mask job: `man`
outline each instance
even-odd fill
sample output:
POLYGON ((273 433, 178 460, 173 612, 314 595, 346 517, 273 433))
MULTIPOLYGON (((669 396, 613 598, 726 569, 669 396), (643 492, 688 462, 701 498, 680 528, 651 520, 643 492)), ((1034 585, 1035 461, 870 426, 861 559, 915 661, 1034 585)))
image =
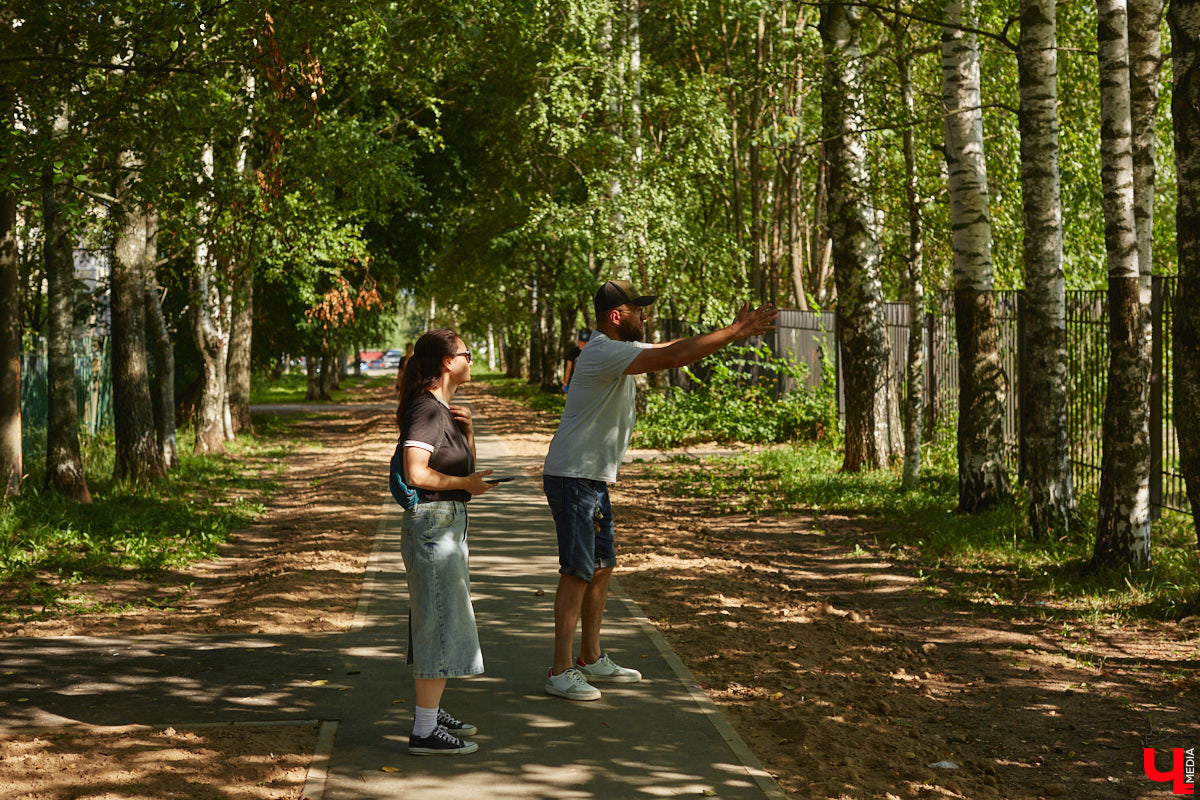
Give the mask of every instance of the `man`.
POLYGON ((617 665, 600 647, 600 631, 610 580, 616 562, 613 520, 607 485, 615 480, 630 440, 636 416, 634 375, 688 365, 738 340, 772 331, 778 312, 769 305, 753 310, 745 303, 731 325, 712 332, 661 344, 643 343, 646 309, 657 297, 640 295, 629 281, 619 280, 605 282, 595 294, 596 327, 576 363, 562 418, 545 460, 543 484, 555 522, 559 546, 560 576, 555 599, 555 661, 546 676, 545 692, 571 700, 598 700, 602 693, 591 684, 598 682, 632 683, 641 679, 639 671, 617 665), (578 658, 573 651, 576 628, 582 618, 583 637, 578 658))

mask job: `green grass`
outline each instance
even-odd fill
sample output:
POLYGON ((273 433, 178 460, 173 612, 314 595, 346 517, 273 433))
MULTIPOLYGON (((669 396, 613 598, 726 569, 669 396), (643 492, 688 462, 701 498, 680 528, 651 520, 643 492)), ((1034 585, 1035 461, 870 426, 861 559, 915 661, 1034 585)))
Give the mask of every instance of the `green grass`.
POLYGON ((303 372, 292 372, 282 375, 276 381, 260 375, 253 375, 251 382, 251 395, 250 402, 255 405, 268 404, 296 404, 310 402, 324 402, 337 403, 349 399, 348 389, 359 387, 371 389, 392 385, 396 378, 391 374, 379 376, 349 376, 341 382, 341 387, 332 393, 332 399, 328 401, 306 401, 307 379, 303 372))
POLYGON ((1195 531, 1188 516, 1168 511, 1154 526, 1153 568, 1096 570, 1090 566, 1096 520, 1095 499, 1084 498, 1081 527, 1062 539, 1035 542, 1027 535, 1022 497, 977 515, 956 514, 957 482, 953 453, 949 448, 930 451, 917 491, 900 492, 898 471, 886 470, 849 474, 841 471, 841 454, 820 443, 795 445, 728 459, 707 459, 701 469, 667 465, 667 479, 672 489, 685 496, 716 499, 728 513, 804 515, 816 519, 830 512, 864 519, 863 532, 853 546, 910 565, 925 580, 928 591, 1001 615, 1073 619, 1172 619, 1195 613, 1199 590, 1195 531))
MULTIPOLYGON (((278 485, 279 459, 295 446, 281 424, 256 419, 256 431, 228 444, 228 456, 194 456, 192 434, 183 431, 180 437, 180 465, 164 480, 146 488, 112 478, 114 452, 111 435, 94 437, 84 443, 85 470, 94 501, 89 506, 71 502, 52 492, 41 491, 45 466, 32 458, 21 496, 0 502, 0 619, 31 619, 57 611, 76 614, 96 607, 71 588, 80 583, 126 578, 152 580, 165 571, 213 556, 231 531, 242 528, 263 514, 278 485)), ((150 606, 162 601, 150 599, 150 606)))
POLYGON ((501 373, 488 372, 480 370, 473 370, 473 382, 487 385, 488 391, 498 396, 512 400, 535 410, 561 415, 564 406, 566 395, 559 393, 549 393, 542 391, 539 386, 531 384, 520 378, 510 378, 501 373))

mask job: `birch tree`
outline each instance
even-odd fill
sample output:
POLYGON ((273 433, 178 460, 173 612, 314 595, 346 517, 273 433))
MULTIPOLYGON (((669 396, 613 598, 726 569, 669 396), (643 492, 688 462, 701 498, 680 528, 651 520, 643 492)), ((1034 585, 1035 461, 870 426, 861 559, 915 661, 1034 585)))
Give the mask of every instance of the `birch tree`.
MULTIPOLYGON (((227 277, 220 268, 211 243, 211 197, 204 196, 199 199, 200 214, 195 249, 195 263, 192 281, 192 323, 193 333, 203 364, 203 381, 197 408, 194 452, 199 453, 219 453, 225 451, 226 431, 225 420, 228 348, 232 303, 227 277)), ((202 185, 210 192, 214 173, 214 148, 207 142, 201 150, 199 168, 202 185)))
POLYGON ((1068 370, 1066 348, 1066 292, 1063 268, 1062 215, 1059 163, 1056 0, 1022 0, 1019 57, 1021 166, 1024 224, 1023 258, 1025 290, 1023 303, 1025 370, 1021 377, 1021 420, 1027 480, 1029 530, 1036 539, 1060 535, 1071 528, 1079 515, 1071 473, 1068 421, 1068 370))
POLYGON ((1004 461, 1002 422, 1005 383, 1000 358, 993 289, 989 195, 983 140, 978 44, 975 35, 964 30, 964 26, 975 26, 977 17, 975 0, 950 0, 944 7, 946 25, 942 32, 943 98, 945 118, 945 144, 951 204, 956 331, 959 353, 959 408, 958 427, 959 511, 974 513, 992 506, 1009 494, 1004 461))
MULTIPOLYGON (((12 144, 16 140, 12 134, 16 96, 10 87, 0 85, 0 156, 0 218, 0 499, 20 494, 23 471, 23 460, 21 426, 21 342, 20 269, 16 233, 16 221, 18 178, 12 144)), ((0 16, 0 35, 10 42, 13 31, 12 19, 7 13, 0 16)))
MULTIPOLYGON (((1159 85, 1162 61, 1161 26, 1164 8, 1163 0, 1128 0, 1128 24, 1130 75, 1131 144, 1133 152, 1134 212, 1137 234, 1139 271, 1143 306, 1149 307, 1153 261, 1152 256, 1154 208, 1157 166, 1155 151, 1156 128, 1159 106, 1159 85)), ((1145 318, 1145 335, 1148 348, 1151 332, 1148 313, 1145 318)))
MULTIPOLYGON (((917 180, 917 157, 913 124, 905 124, 902 131, 905 177, 905 202, 908 221, 907 242, 902 277, 909 308, 909 337, 906 358, 906 380, 903 413, 904 435, 904 457, 901 486, 906 490, 915 489, 920 478, 922 427, 924 412, 925 378, 923 255, 924 224, 917 180)), ((900 15, 900 4, 898 0, 891 20, 901 105, 907 121, 916 119, 910 64, 912 54, 905 22, 900 15)))
POLYGON ((867 144, 863 133, 861 84, 860 9, 839 3, 821 4, 819 27, 823 45, 825 79, 822 90, 822 113, 829 192, 829 228, 833 242, 832 255, 838 294, 837 313, 839 339, 843 354, 846 422, 844 469, 852 472, 889 465, 894 453, 896 432, 894 409, 897 400, 890 392, 888 377, 890 348, 882 310, 881 259, 873 213, 867 195, 867 144))
MULTIPOLYGON (((242 213, 236 223, 240 246, 232 256, 230 270, 231 293, 233 297, 227 370, 227 397, 232 435, 251 430, 250 394, 251 372, 251 350, 253 329, 254 295, 253 291, 256 242, 256 223, 253 215, 242 213)), ((247 117, 237 143, 235 159, 235 174, 244 184, 244 188, 257 184, 256 160, 252 152, 253 132, 250 121, 251 114, 247 111, 247 117)), ((243 81, 248 106, 252 109, 256 91, 256 79, 250 74, 243 81)), ((247 189, 246 194, 252 197, 252 192, 247 189)))
POLYGON ((1168 12, 1172 41, 1173 80, 1172 111, 1178 194, 1176 215, 1179 270, 1173 332, 1174 353, 1173 380, 1174 419, 1180 443, 1180 466, 1186 481, 1188 499, 1200 548, 1200 2, 1196 0, 1173 0, 1168 12))
POLYGON ((252 430, 250 404, 251 362, 251 348, 253 332, 254 292, 253 269, 248 263, 240 266, 233 278, 233 283, 236 290, 233 304, 227 370, 227 392, 233 435, 252 430))
POLYGON ((1126 0, 1097 0, 1101 114, 1101 167, 1108 280, 1108 326, 1109 366, 1103 421, 1103 448, 1099 502, 1099 519, 1094 556, 1095 563, 1141 567, 1150 565, 1149 444, 1149 364, 1145 333, 1147 309, 1142 299, 1135 203, 1131 108, 1128 20, 1126 0))
POLYGON ((21 427, 21 325, 19 260, 15 233, 16 217, 16 197, 0 186, 0 498, 20 495, 23 467, 21 427))

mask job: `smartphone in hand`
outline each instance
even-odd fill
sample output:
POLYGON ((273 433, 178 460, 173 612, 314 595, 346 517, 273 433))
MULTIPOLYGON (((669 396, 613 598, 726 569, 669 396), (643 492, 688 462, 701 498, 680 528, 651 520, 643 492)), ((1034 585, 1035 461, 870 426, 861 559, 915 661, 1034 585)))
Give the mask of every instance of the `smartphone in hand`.
POLYGON ((507 476, 497 477, 489 476, 484 479, 487 483, 494 485, 501 483, 508 482, 513 480, 513 476, 507 476))

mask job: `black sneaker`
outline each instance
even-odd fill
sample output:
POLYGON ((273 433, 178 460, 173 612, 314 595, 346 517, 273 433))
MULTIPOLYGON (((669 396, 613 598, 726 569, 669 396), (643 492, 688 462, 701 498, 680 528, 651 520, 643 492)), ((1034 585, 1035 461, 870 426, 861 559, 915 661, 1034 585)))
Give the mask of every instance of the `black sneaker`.
POLYGON ((465 741, 453 735, 443 728, 438 727, 428 736, 422 738, 411 734, 409 742, 408 753, 414 755, 460 755, 474 753, 478 748, 478 743, 465 741))
POLYGON ((437 725, 445 729, 452 734, 460 737, 473 735, 478 732, 477 727, 469 723, 465 723, 455 718, 443 709, 439 707, 437 717, 437 725))

